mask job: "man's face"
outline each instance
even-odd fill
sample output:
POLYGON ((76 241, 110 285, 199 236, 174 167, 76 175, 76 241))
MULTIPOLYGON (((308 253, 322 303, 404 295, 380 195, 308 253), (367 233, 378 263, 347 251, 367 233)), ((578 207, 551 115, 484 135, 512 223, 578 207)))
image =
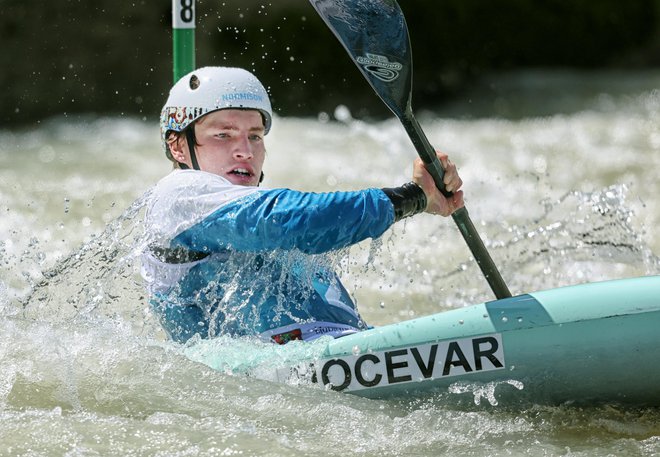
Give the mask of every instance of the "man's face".
MULTIPOLYGON (((256 186, 259 182, 265 157, 264 132, 263 118, 259 111, 255 110, 224 109, 205 115, 196 122, 195 129, 195 134, 197 142, 196 154, 200 170, 220 175, 236 185, 256 186)), ((178 142, 182 151, 184 162, 190 166, 190 156, 186 140, 178 142)))

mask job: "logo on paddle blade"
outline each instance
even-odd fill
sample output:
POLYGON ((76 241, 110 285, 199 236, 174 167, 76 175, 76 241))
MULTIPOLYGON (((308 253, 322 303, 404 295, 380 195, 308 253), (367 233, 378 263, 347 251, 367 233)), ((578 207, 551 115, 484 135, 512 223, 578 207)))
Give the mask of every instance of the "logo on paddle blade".
POLYGON ((399 72, 403 67, 401 63, 395 62, 390 62, 386 56, 377 55, 377 54, 366 53, 366 56, 357 57, 357 61, 364 69, 366 71, 382 81, 390 83, 389 82, 396 80, 399 76, 399 72))

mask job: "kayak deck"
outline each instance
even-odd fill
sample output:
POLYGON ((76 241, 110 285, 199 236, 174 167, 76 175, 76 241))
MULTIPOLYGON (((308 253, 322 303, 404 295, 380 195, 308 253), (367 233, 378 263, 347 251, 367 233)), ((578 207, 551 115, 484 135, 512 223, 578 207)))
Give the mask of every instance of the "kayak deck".
MULTIPOLYGON (((489 385, 496 389, 496 396, 499 402, 521 401, 539 403, 577 402, 582 403, 609 402, 660 405, 660 275, 564 287, 483 303, 377 328, 329 341, 322 357, 314 361, 308 373, 313 381, 337 390, 374 398, 401 397, 439 392, 473 392, 489 385)), ((300 377, 300 367, 288 372, 300 377)))

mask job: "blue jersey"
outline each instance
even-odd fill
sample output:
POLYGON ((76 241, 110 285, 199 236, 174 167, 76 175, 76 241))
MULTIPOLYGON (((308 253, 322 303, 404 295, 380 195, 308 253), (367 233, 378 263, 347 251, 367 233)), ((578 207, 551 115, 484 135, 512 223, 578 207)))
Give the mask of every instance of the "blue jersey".
POLYGON ((238 186, 217 175, 195 170, 175 170, 156 184, 148 203, 144 222, 150 244, 142 256, 142 274, 150 296, 150 301, 168 334, 176 341, 184 342, 196 334, 205 337, 226 334, 238 336, 253 335, 281 343, 293 339, 309 340, 324 335, 339 336, 366 328, 351 298, 335 273, 327 253, 382 234, 394 221, 394 209, 391 201, 383 191, 375 189, 352 192, 317 193, 238 186))

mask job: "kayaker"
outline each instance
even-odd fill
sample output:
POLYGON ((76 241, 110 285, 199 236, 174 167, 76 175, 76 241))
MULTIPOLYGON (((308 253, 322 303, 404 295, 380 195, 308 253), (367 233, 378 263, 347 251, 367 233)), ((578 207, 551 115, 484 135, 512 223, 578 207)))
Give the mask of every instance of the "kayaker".
POLYGON ((169 336, 175 341, 184 342, 196 335, 203 338, 227 334, 235 336, 251 335, 279 343, 295 340, 311 340, 326 335, 338 337, 368 328, 334 270, 329 253, 369 238, 378 238, 396 221, 423 212, 447 216, 463 205, 462 182, 455 167, 444 154, 437 153, 445 170, 444 182, 454 197, 447 199, 440 193, 420 159, 414 162, 412 182, 393 188, 325 193, 302 192, 283 188, 259 188, 266 151, 264 140, 272 125, 272 112, 268 94, 258 79, 244 68, 204 67, 189 73, 172 87, 160 119, 161 138, 167 158, 173 162, 173 171, 157 183, 148 201, 144 220, 149 245, 142 256, 142 271, 151 305, 169 336))

